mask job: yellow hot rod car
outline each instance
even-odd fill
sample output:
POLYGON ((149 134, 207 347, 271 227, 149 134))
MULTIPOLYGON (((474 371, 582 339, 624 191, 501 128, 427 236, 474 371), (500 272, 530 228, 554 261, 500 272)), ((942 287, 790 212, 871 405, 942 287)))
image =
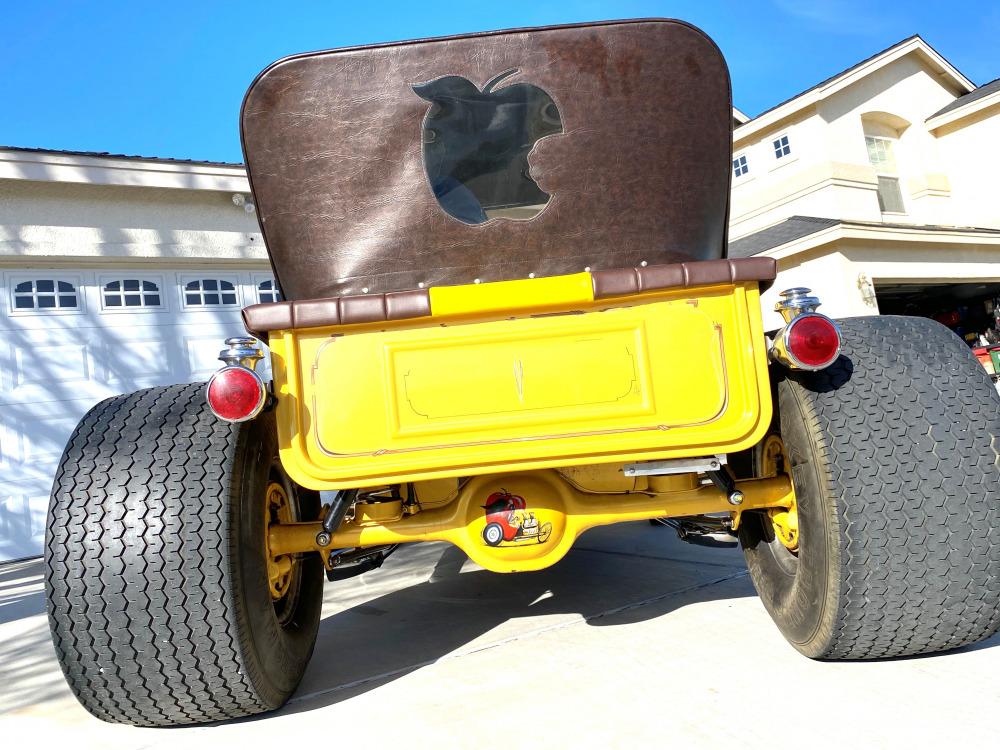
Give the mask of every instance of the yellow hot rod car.
POLYGON ((53 486, 46 544, 47 592, 54 643, 68 682, 84 707, 102 719, 150 726, 205 722, 275 709, 296 689, 316 642, 323 583, 377 568, 400 543, 450 541, 482 567, 502 574, 537 570, 558 562, 587 528, 629 520, 666 519, 687 539, 726 535, 742 544, 752 580, 778 627, 796 649, 815 659, 861 659, 926 653, 975 643, 1000 628, 1000 397, 964 343, 930 320, 886 317, 830 320, 808 289, 781 293, 782 329, 765 331, 759 294, 777 275, 772 258, 726 258, 732 115, 728 70, 718 49, 702 32, 678 21, 642 20, 509 31, 309 53, 277 61, 257 77, 243 101, 240 133, 261 229, 284 300, 245 308, 246 335, 229 338, 210 382, 146 389, 95 405, 70 438, 53 486))

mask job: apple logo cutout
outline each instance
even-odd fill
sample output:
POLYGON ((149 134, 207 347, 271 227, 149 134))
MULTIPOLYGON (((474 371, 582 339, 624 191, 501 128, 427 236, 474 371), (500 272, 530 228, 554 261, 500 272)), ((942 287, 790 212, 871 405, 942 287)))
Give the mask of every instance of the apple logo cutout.
POLYGON ((464 77, 452 75, 413 85, 411 90, 431 104, 422 124, 422 145, 424 165, 430 185, 441 208, 453 218, 470 225, 481 224, 494 219, 528 220, 540 213, 550 199, 529 174, 528 156, 537 140, 564 131, 557 104, 547 92, 533 84, 521 83, 495 88, 501 81, 517 73, 518 69, 509 69, 490 79, 481 89, 464 77))

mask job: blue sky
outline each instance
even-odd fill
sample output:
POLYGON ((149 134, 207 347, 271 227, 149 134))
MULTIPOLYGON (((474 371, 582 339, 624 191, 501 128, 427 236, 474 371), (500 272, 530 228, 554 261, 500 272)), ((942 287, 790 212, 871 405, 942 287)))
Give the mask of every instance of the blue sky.
POLYGON ((49 1, 5 4, 0 42, 0 145, 103 151, 239 162, 238 109, 246 87, 261 68, 283 55, 322 48, 503 28, 619 18, 659 16, 682 18, 703 28, 718 42, 731 66, 735 104, 752 116, 907 36, 918 32, 978 85, 1000 76, 1000 2, 873 2, 869 0, 761 0, 757 2, 670 1, 568 2, 505 0, 375 2, 294 2, 156 0, 149 2, 49 1))

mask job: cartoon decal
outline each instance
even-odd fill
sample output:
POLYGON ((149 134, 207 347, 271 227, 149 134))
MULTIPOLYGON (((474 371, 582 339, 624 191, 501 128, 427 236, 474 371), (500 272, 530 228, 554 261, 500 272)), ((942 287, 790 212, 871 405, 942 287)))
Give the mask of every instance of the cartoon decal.
POLYGON ((489 496, 484 507, 487 523, 483 531, 483 539, 487 545, 492 546, 519 544, 531 542, 544 543, 552 533, 552 522, 539 523, 533 512, 526 511, 526 503, 523 497, 512 494, 502 489, 489 496))

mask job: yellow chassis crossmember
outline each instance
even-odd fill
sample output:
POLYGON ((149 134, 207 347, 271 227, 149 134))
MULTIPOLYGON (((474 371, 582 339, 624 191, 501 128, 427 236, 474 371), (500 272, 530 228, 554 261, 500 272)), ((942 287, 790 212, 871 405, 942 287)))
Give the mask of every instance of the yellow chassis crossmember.
POLYGON ((555 470, 535 471, 473 477, 461 485, 455 497, 442 507, 402 514, 400 500, 394 501, 401 512, 391 514, 399 520, 379 520, 379 514, 356 509, 355 517, 344 522, 325 547, 316 543, 323 526, 318 522, 271 525, 269 532, 269 552, 273 557, 318 550, 326 557, 331 550, 423 541, 447 541, 461 548, 474 562, 493 572, 515 572, 539 570, 559 561, 569 550, 577 537, 589 528, 625 521, 789 507, 794 503, 793 489, 787 475, 736 482, 743 499, 737 509, 729 502, 726 493, 712 485, 701 485, 695 473, 652 478, 647 491, 612 494, 594 493, 580 489, 555 470))

